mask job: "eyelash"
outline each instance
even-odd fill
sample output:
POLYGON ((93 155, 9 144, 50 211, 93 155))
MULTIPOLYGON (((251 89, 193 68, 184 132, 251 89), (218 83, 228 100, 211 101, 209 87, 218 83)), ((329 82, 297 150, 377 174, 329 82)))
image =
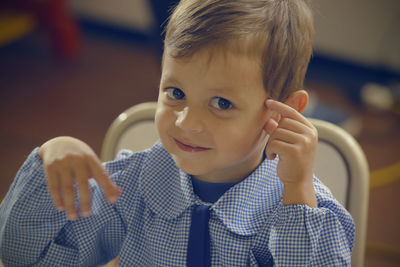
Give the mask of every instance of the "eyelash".
POLYGON ((211 101, 211 105, 215 108, 219 110, 224 111, 229 110, 233 108, 233 104, 228 100, 224 98, 220 97, 214 97, 211 101), (221 106, 220 105, 224 105, 221 109, 221 106), (215 104, 217 105, 214 105, 215 104))
MULTIPOLYGON (((210 105, 220 111, 226 111, 231 109, 234 107, 231 101, 221 97, 214 97, 211 101, 210 105), (222 107, 219 105, 223 105, 222 107)), ((176 100, 184 100, 186 96, 184 92, 178 88, 172 87, 168 88, 166 88, 165 91, 169 99, 176 100)))
POLYGON ((177 88, 173 88, 173 87, 171 88, 166 88, 165 91, 168 97, 173 100, 180 100, 185 99, 185 95, 183 91, 177 88))

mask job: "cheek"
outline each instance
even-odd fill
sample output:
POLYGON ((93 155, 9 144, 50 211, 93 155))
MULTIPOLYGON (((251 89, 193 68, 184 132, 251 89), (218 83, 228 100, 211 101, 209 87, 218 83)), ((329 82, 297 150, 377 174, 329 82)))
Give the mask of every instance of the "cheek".
POLYGON ((242 123, 234 123, 229 126, 225 126, 216 127, 214 131, 219 132, 213 136, 218 136, 218 140, 216 140, 221 146, 224 150, 231 151, 231 153, 241 154, 250 152, 259 146, 265 139, 265 133, 261 125, 247 121, 243 121, 242 123))
POLYGON ((167 108, 164 106, 160 105, 157 109, 155 116, 155 123, 157 131, 161 139, 165 136, 170 129, 175 125, 175 121, 176 119, 174 114, 172 110, 167 108))
POLYGON ((166 125, 166 113, 164 109, 159 107, 158 106, 155 116, 155 123, 157 131, 161 139, 164 136, 162 135, 165 131, 166 125))

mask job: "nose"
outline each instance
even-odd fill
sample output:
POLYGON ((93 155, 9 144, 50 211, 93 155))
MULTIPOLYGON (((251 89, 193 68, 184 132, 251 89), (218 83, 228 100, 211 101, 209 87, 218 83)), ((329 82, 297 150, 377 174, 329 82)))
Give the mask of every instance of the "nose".
POLYGON ((195 133, 199 133, 203 131, 203 126, 201 121, 200 114, 199 114, 193 111, 195 110, 188 108, 190 107, 186 107, 179 111, 175 111, 176 117, 175 125, 183 130, 195 133))

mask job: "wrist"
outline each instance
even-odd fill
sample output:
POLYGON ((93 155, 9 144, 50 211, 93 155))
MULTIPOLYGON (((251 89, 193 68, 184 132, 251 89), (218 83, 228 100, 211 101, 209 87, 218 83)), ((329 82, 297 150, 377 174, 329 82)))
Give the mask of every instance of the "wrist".
POLYGON ((307 205, 316 209, 317 205, 317 201, 316 197, 313 183, 311 178, 311 181, 305 181, 293 183, 284 183, 283 185, 284 189, 283 194, 283 205, 295 205, 297 204, 302 205, 307 205))
POLYGON ((54 154, 53 152, 55 151, 54 147, 56 147, 56 150, 60 151, 64 150, 69 147, 71 147, 71 144, 75 143, 78 141, 79 143, 79 140, 72 137, 66 136, 58 136, 60 137, 55 137, 51 139, 50 139, 41 145, 38 152, 38 156, 43 160, 47 157, 49 156, 45 154, 54 154))

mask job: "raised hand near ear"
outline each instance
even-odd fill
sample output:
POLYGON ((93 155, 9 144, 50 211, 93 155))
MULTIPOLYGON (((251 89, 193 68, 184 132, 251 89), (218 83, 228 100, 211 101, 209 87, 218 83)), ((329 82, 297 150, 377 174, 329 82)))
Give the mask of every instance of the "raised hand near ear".
POLYGON ((57 137, 43 144, 39 150, 39 155, 42 159, 46 175, 49 190, 55 206, 61 211, 66 210, 68 220, 75 220, 78 216, 77 208, 75 204, 75 193, 74 186, 76 184, 79 192, 80 206, 80 215, 85 216, 90 216, 91 195, 88 182, 89 178, 94 178, 102 188, 109 202, 112 203, 116 202, 118 196, 120 195, 121 191, 110 179, 97 156, 91 148, 85 143, 77 139, 70 137, 57 137))
POLYGON ((316 129, 299 111, 284 103, 269 99, 266 102, 267 109, 280 115, 278 120, 270 119, 266 124, 264 129, 270 136, 265 152, 268 159, 274 159, 278 154, 279 160, 277 167, 277 173, 284 186, 283 204, 306 204, 312 207, 316 207, 317 203, 313 186, 313 173, 318 137, 316 129))

